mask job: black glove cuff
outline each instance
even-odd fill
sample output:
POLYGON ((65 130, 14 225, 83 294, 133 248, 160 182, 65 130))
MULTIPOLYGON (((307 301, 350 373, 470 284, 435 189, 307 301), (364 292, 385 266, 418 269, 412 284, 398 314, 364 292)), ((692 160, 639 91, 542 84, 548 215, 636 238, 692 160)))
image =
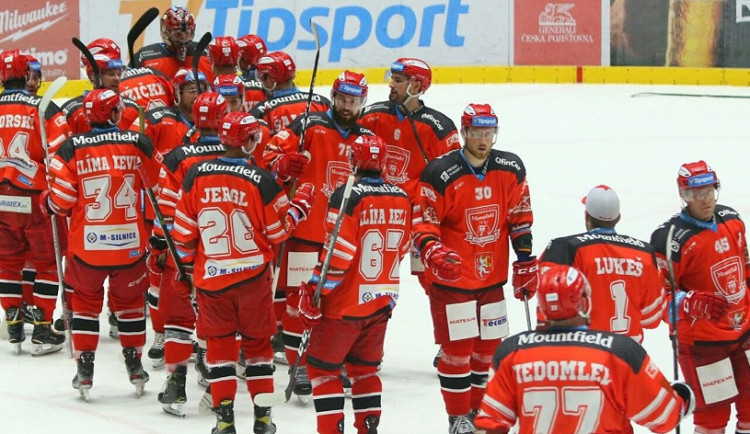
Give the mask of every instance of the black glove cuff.
POLYGON ((166 250, 168 246, 166 241, 165 238, 154 235, 149 238, 149 243, 153 249, 158 250, 166 250))

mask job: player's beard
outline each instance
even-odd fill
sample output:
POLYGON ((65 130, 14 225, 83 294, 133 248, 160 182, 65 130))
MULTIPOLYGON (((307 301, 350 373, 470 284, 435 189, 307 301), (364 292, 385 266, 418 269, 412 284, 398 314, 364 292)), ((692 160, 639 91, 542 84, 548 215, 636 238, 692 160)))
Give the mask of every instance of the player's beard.
POLYGON ((465 146, 465 148, 469 154, 475 158, 483 163, 488 158, 490 154, 492 149, 492 144, 484 146, 482 149, 475 149, 478 147, 472 146, 465 146))
POLYGON ((358 114, 348 110, 342 110, 343 114, 338 111, 334 108, 333 111, 333 117, 336 123, 340 126, 345 128, 349 128, 355 125, 358 118, 358 114))
POLYGON ((389 101, 394 103, 398 105, 404 104, 407 98, 403 97, 399 96, 399 95, 395 89, 391 89, 388 97, 389 101))

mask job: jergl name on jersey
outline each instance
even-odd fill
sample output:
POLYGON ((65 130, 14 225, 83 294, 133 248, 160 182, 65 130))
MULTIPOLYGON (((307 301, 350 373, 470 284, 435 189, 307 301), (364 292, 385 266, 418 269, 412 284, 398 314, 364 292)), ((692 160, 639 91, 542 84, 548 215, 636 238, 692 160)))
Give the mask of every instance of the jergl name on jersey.
POLYGON ((76 160, 76 168, 79 175, 101 171, 109 171, 113 168, 117 170, 132 170, 136 168, 140 161, 139 157, 130 155, 113 155, 109 156, 104 156, 87 158, 83 160, 76 160), (111 157, 112 161, 111 164, 109 157, 111 157))
POLYGON ((249 205, 246 199, 246 193, 233 188, 225 187, 212 187, 208 188, 204 188, 204 196, 200 199, 202 203, 212 203, 229 202, 239 206, 245 207, 249 205))
POLYGON ((643 274, 643 264, 639 258, 633 259, 629 258, 609 257, 595 257, 594 260, 596 264, 597 274, 612 274, 633 276, 638 277, 643 274))

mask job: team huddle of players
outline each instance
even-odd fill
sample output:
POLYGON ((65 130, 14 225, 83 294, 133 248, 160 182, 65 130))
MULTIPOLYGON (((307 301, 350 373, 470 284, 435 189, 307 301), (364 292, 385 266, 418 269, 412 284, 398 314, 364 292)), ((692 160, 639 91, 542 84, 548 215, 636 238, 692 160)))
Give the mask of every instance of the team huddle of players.
POLYGON ((697 433, 723 433, 735 403, 738 433, 750 433, 750 324, 745 226, 735 210, 717 203, 720 184, 716 173, 703 161, 681 165, 677 181, 684 209, 654 232, 649 243, 614 231, 620 217, 618 196, 609 186, 597 186, 584 198, 586 232, 552 240, 538 259, 532 252, 532 210, 525 166, 517 155, 497 149, 498 117, 488 104, 468 104, 461 116, 460 131, 447 116, 426 106, 421 98, 432 84, 431 68, 421 59, 401 58, 391 64, 388 100, 365 106, 369 86, 363 74, 344 70, 334 82, 329 99, 297 89, 295 61, 285 52, 269 52, 258 36, 215 37, 205 53, 197 52, 194 17, 182 7, 171 7, 160 19, 163 42, 141 48, 127 69, 116 43, 103 37, 87 44, 96 65, 81 57, 94 90, 40 113, 41 64, 15 49, 0 54, 0 303, 5 312, 3 329, 17 354, 26 338, 23 322, 33 323, 32 355, 60 352, 67 340, 78 368, 71 384, 86 400, 93 385, 100 316, 106 297, 114 335, 119 338, 129 379, 140 396, 149 377, 141 361, 146 341, 145 298, 155 339, 147 353, 154 367, 166 366, 167 377, 158 399, 166 412, 185 417, 187 366, 195 358, 198 381, 207 388, 201 403, 216 412, 215 433, 235 433, 234 404, 239 376, 255 402, 253 433, 276 433, 272 417, 274 362, 297 366, 291 385, 294 395, 313 397, 319 433, 344 433, 344 398, 351 397, 357 433, 377 433, 381 415, 380 366, 387 323, 398 299, 400 263, 406 256, 428 297, 436 342, 441 346, 436 365, 450 433, 555 432, 631 432, 631 420, 656 432, 670 431, 692 410, 697 433), (675 353, 686 381, 669 383, 640 345, 644 328, 655 328, 663 321, 670 323, 675 353), (505 296, 511 248, 515 253, 510 282, 517 300, 538 296, 537 329, 509 337, 505 296), (58 295, 63 296, 64 318, 52 324, 58 295))

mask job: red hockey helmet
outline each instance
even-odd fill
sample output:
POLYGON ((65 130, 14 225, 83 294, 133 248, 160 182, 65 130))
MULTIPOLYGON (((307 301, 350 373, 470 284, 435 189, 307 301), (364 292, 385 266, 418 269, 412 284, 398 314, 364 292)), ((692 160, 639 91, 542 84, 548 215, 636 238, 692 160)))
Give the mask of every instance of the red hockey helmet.
POLYGON ((416 58, 400 58, 390 65, 390 74, 396 73, 400 73, 421 83, 421 93, 425 93, 431 84, 432 78, 432 73, 429 65, 425 62, 416 58))
POLYGON ((696 162, 688 163, 683 164, 678 171, 677 183, 680 196, 684 201, 690 201, 698 199, 691 190, 709 186, 714 186, 714 198, 718 200, 718 192, 720 188, 720 183, 716 174, 705 161, 701 160, 696 162))
MULTIPOLYGON (((118 45, 110 39, 104 38, 99 38, 86 45, 92 55, 100 72, 113 69, 118 70, 124 69, 124 65, 121 59, 121 51, 118 45)), ((94 70, 84 55, 81 55, 81 61, 86 69, 87 75, 90 80, 94 81, 94 70)))
POLYGON ((591 307, 590 297, 591 293, 590 285, 586 277, 578 270, 567 265, 544 263, 541 269, 541 278, 538 291, 538 304, 545 317, 551 320, 564 320, 579 316, 585 319, 589 318, 591 307))
POLYGON ((461 124, 462 128, 471 127, 476 127, 493 128, 497 129, 498 125, 498 118, 492 108, 489 104, 477 104, 474 103, 467 105, 461 117, 461 124))
POLYGON ((179 6, 173 6, 166 10, 161 19, 160 28, 161 36, 167 48, 177 56, 179 60, 184 61, 187 54, 187 47, 194 38, 196 26, 193 15, 184 8, 179 6))
POLYGON ((278 51, 269 53, 260 58, 257 65, 256 77, 261 81, 269 78, 276 83, 281 83, 294 79, 296 72, 296 66, 291 56, 284 52, 278 51))
MULTIPOLYGON (((177 71, 171 82, 174 98, 176 103, 179 103, 182 88, 187 84, 195 82, 195 77, 193 71, 184 68, 177 71)), ((198 71, 198 82, 203 84, 200 86, 207 89, 207 81, 204 72, 198 71)))
POLYGON ((229 36, 225 36, 221 37, 216 37, 208 47, 209 59, 214 67, 221 66, 231 66, 236 67, 239 59, 239 48, 233 37, 229 36))
POLYGON ((29 74, 29 57, 25 55, 21 54, 18 49, 2 52, 0 59, 0 78, 3 83, 15 79, 24 79, 28 80, 29 74))
POLYGON ((237 39, 236 43, 239 50, 239 57, 244 63, 246 68, 255 67, 261 57, 266 54, 267 50, 266 44, 262 38, 254 34, 248 34, 237 39))
POLYGON ((107 89, 94 89, 86 94, 83 100, 83 104, 84 114, 88 122, 92 124, 99 124, 112 123, 111 116, 113 111, 120 111, 124 110, 124 106, 119 95, 111 90, 107 89))
POLYGON ((331 97, 335 93, 359 97, 366 99, 368 91, 368 83, 364 75, 356 72, 345 70, 335 79, 331 92, 331 97))
POLYGON ((214 129, 218 129, 222 118, 229 112, 228 104, 223 96, 215 92, 204 92, 197 97, 192 108, 193 120, 197 128, 214 129))
POLYGON ((232 74, 222 74, 217 76, 214 80, 212 88, 213 91, 222 95, 223 96, 244 96, 245 86, 244 88, 244 83, 240 76, 232 74))
POLYGON ((223 117, 219 130, 219 138, 222 144, 228 147, 237 148, 247 145, 252 138, 253 149, 245 149, 248 154, 252 153, 255 147, 260 140, 262 132, 258 120, 254 117, 246 113, 236 112, 232 112, 223 117))
POLYGON ((381 172, 385 166, 386 162, 387 148, 385 143, 380 137, 373 135, 361 135, 352 144, 349 149, 348 156, 349 162, 353 170, 358 171, 372 171, 381 172))

